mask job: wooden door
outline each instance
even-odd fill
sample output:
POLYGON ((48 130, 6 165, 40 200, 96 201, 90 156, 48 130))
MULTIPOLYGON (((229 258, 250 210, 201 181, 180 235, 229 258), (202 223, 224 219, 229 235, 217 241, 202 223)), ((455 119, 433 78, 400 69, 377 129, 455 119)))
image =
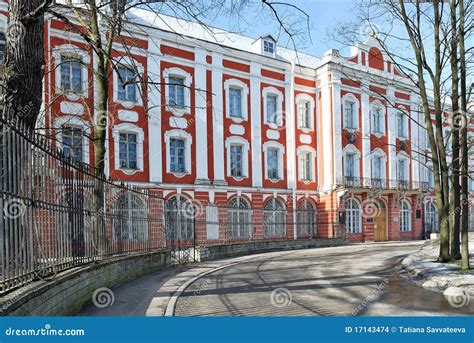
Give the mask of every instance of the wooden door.
POLYGON ((384 241, 387 239, 386 234, 386 211, 384 210, 380 210, 379 214, 375 217, 375 241, 384 241))

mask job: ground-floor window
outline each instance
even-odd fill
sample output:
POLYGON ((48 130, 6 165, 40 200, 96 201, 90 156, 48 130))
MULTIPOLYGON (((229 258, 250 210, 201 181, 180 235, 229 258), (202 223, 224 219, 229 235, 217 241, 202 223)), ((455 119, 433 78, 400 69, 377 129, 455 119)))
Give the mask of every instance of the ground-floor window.
POLYGON ((434 203, 430 202, 425 205, 425 232, 435 232, 439 231, 438 222, 438 213, 436 205, 434 203))
POLYGON ((193 204, 183 196, 174 196, 165 201, 165 230, 167 239, 180 240, 189 240, 194 238, 194 222, 195 212, 193 204))
POLYGON ((346 229, 348 233, 361 233, 362 231, 361 209, 359 203, 353 199, 349 199, 346 203, 346 229))
POLYGON ((305 199, 305 200, 301 202, 298 206, 297 211, 297 229, 298 237, 302 237, 306 236, 315 237, 316 235, 316 207, 313 202, 305 199))
POLYGON ((148 236, 147 228, 148 226, 146 207, 143 201, 138 196, 138 195, 127 192, 118 197, 113 206, 113 228, 114 240, 120 242, 142 242, 147 240, 148 236))
POLYGON ((228 207, 228 218, 229 234, 230 238, 241 238, 250 239, 252 236, 252 224, 251 217, 252 211, 248 202, 240 197, 238 197, 229 201, 228 207))
POLYGON ((285 214, 286 214, 284 205, 277 199, 271 199, 265 204, 264 209, 264 225, 265 237, 285 237, 285 229, 286 225, 285 218, 285 214))
POLYGON ((411 231, 411 208, 408 202, 404 200, 401 201, 400 212, 400 219, 399 217, 400 225, 400 231, 404 232, 408 232, 411 231))

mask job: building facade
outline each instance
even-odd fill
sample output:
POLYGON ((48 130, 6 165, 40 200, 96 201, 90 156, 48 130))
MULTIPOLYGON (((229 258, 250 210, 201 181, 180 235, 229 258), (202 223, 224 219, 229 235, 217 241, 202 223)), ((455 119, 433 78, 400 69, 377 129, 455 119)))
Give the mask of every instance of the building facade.
MULTIPOLYGON (((382 51, 373 38, 354 48, 348 59, 332 49, 320 58, 281 48, 271 35, 254 39, 214 29, 211 36, 197 24, 167 17, 167 26, 153 13, 137 9, 133 13, 136 19, 117 41, 113 54, 116 67, 110 70, 111 79, 109 113, 96 114, 97 95, 93 72, 97 62, 90 46, 58 20, 48 19, 45 23, 45 41, 46 67, 43 121, 65 154, 92 165, 94 150, 90 140, 92 117, 98 118, 107 124, 106 172, 113 180, 131 183, 160 192, 165 200, 165 217, 184 204, 192 204, 205 224, 193 234, 185 230, 183 237, 194 235, 198 243, 214 243, 226 236, 237 240, 254 239, 286 239, 345 236, 354 241, 375 241, 421 239, 425 231, 436 228, 436 211, 430 190, 433 182, 427 157, 428 146, 419 99, 412 84, 382 51), (223 233, 215 223, 221 222, 222 210, 231 226, 223 233)), ((5 30, 7 14, 6 4, 2 3, 1 28, 5 30)), ((471 122, 469 132, 474 132, 471 122)))

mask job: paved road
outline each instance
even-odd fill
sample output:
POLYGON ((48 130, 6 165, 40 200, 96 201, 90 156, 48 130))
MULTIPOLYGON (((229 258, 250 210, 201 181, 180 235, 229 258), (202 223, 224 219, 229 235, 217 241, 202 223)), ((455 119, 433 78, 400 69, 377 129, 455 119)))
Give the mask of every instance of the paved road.
POLYGON ((422 245, 418 242, 396 243, 363 244, 340 247, 269 253, 235 259, 193 265, 181 270, 173 269, 141 278, 114 290, 115 300, 113 306, 103 309, 90 306, 79 315, 162 315, 166 312, 179 316, 288 316, 395 315, 465 315, 474 313, 473 300, 470 307, 452 308, 441 294, 425 290, 406 281, 398 275, 394 267, 403 256, 417 250, 422 245))
POLYGON ((304 250, 273 254, 235 265, 207 275, 194 283, 178 298, 175 315, 184 316, 316 316, 379 315, 449 315, 474 313, 474 308, 455 309, 451 307, 442 295, 413 285, 398 276, 394 267, 403 256, 418 249, 420 245, 416 243, 386 243, 322 249, 304 250))

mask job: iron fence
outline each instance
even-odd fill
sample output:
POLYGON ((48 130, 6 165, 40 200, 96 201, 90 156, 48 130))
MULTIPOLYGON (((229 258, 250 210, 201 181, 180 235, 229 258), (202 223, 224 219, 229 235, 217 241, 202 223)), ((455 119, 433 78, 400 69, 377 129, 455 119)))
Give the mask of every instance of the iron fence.
POLYGON ((22 127, 0 119, 0 169, 1 187, 0 208, 3 212, 0 221, 0 293, 25 284, 35 279, 49 277, 62 270, 113 256, 149 251, 166 247, 162 215, 163 211, 163 199, 152 191, 114 183, 101 175, 89 166, 67 157, 55 147, 54 143, 38 134, 30 132, 22 127))

